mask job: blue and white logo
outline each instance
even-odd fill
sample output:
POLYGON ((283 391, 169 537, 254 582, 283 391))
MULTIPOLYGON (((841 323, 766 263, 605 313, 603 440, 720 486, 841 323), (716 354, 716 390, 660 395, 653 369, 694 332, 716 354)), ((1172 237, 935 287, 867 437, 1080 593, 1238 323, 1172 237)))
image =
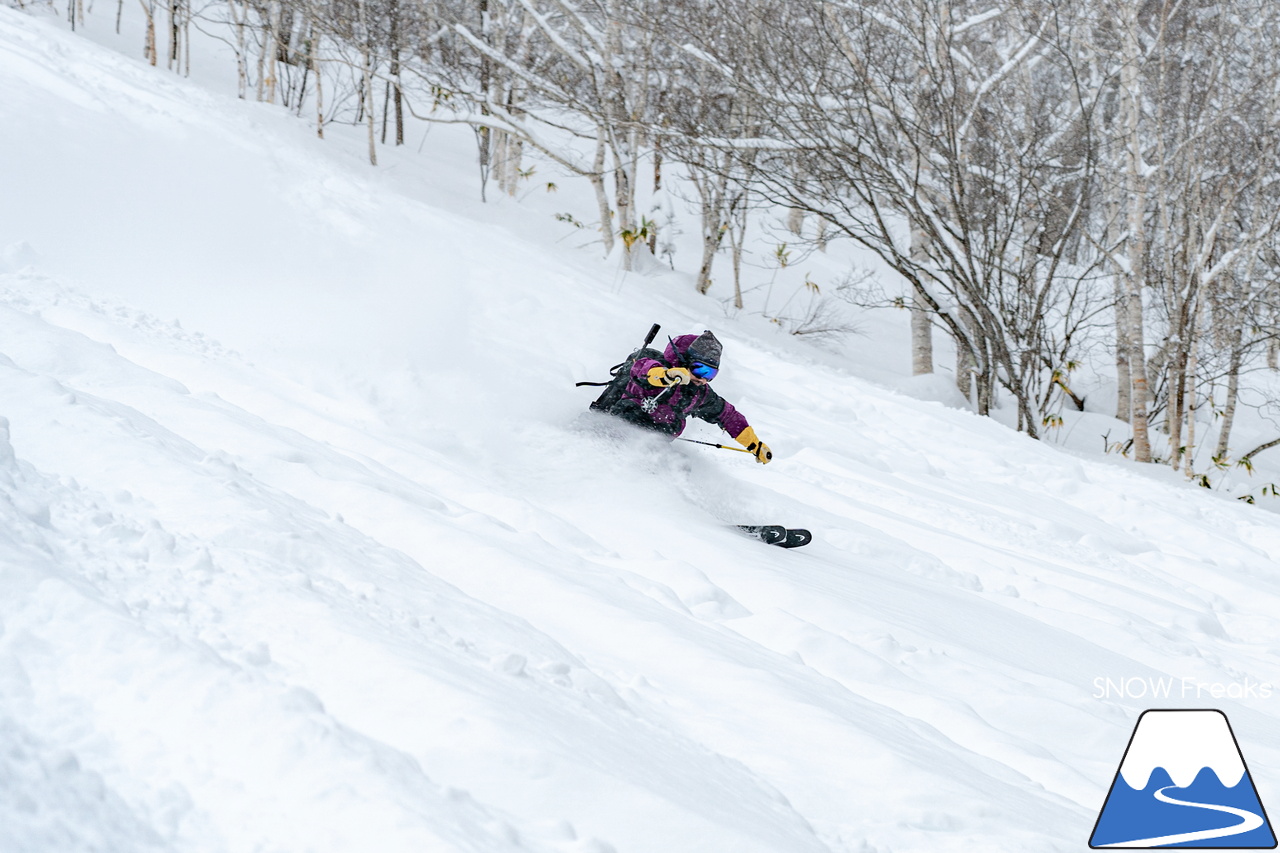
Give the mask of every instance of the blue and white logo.
POLYGON ((1091 836, 1090 848, 1201 848, 1272 849, 1278 844, 1225 714, 1216 710, 1147 710, 1140 717, 1091 836))

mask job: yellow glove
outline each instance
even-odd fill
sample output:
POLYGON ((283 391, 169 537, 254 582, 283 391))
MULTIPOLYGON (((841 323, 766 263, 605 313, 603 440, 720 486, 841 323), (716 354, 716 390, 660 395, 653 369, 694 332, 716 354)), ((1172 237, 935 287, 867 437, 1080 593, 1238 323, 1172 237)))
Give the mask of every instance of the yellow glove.
POLYGON ((691 381, 692 375, 687 368, 667 368, 656 366, 647 371, 647 377, 650 384, 656 387, 666 387, 687 384, 691 381))
POLYGON ((758 438, 752 427, 747 427, 734 439, 754 454, 757 461, 763 464, 767 464, 773 458, 770 448, 758 438))

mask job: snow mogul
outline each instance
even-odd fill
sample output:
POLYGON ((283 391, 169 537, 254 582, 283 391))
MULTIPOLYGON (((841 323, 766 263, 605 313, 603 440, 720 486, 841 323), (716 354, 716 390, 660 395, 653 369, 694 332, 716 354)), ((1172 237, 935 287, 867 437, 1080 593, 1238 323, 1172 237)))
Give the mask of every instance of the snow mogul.
POLYGON ((639 427, 674 438, 682 432, 690 416, 718 425, 764 465, 773 459, 771 450, 757 435, 744 416, 709 386, 718 373, 723 346, 709 329, 699 335, 687 334, 671 339, 663 352, 648 347, 660 327, 655 323, 641 348, 632 353, 627 360, 611 369, 612 381, 599 383, 581 382, 577 385, 607 385, 598 399, 590 405, 591 410, 614 416, 639 427))

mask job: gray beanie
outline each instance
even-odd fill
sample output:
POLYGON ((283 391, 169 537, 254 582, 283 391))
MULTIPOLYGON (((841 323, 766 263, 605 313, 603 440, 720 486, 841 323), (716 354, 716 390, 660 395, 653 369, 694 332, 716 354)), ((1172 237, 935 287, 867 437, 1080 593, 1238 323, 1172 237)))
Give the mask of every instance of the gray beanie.
POLYGON ((689 360, 703 363, 711 367, 719 368, 722 351, 722 345, 710 330, 704 330, 688 347, 686 352, 689 360))

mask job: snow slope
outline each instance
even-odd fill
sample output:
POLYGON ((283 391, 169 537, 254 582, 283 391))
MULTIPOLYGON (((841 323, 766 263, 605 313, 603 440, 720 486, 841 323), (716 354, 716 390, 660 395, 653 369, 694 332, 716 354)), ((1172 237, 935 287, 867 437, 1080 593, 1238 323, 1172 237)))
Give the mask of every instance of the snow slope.
POLYGON ((320 143, 281 110, 224 99, 14 11, 0 15, 0 369, 0 850, 344 851, 1045 851, 1082 849, 1139 711, 1152 705, 1224 708, 1266 803, 1280 787, 1280 714, 1271 695, 1215 698, 1206 690, 1274 680, 1280 522, 1273 514, 1029 441, 987 419, 891 393, 750 319, 727 319, 679 275, 620 278, 615 266, 555 242, 520 204, 482 207, 460 195, 467 149, 447 135, 375 172, 359 163, 357 141, 320 143), (570 383, 598 376, 656 320, 670 333, 713 327, 727 344, 720 386, 776 450, 774 465, 706 448, 611 440, 577 418, 589 397, 570 383), (800 552, 766 548, 725 529, 729 521, 804 524, 819 538, 800 552), (1167 699, 1133 696, 1138 679, 1178 678, 1167 699), (1129 697, 1099 697, 1096 679, 1128 680, 1129 697))

